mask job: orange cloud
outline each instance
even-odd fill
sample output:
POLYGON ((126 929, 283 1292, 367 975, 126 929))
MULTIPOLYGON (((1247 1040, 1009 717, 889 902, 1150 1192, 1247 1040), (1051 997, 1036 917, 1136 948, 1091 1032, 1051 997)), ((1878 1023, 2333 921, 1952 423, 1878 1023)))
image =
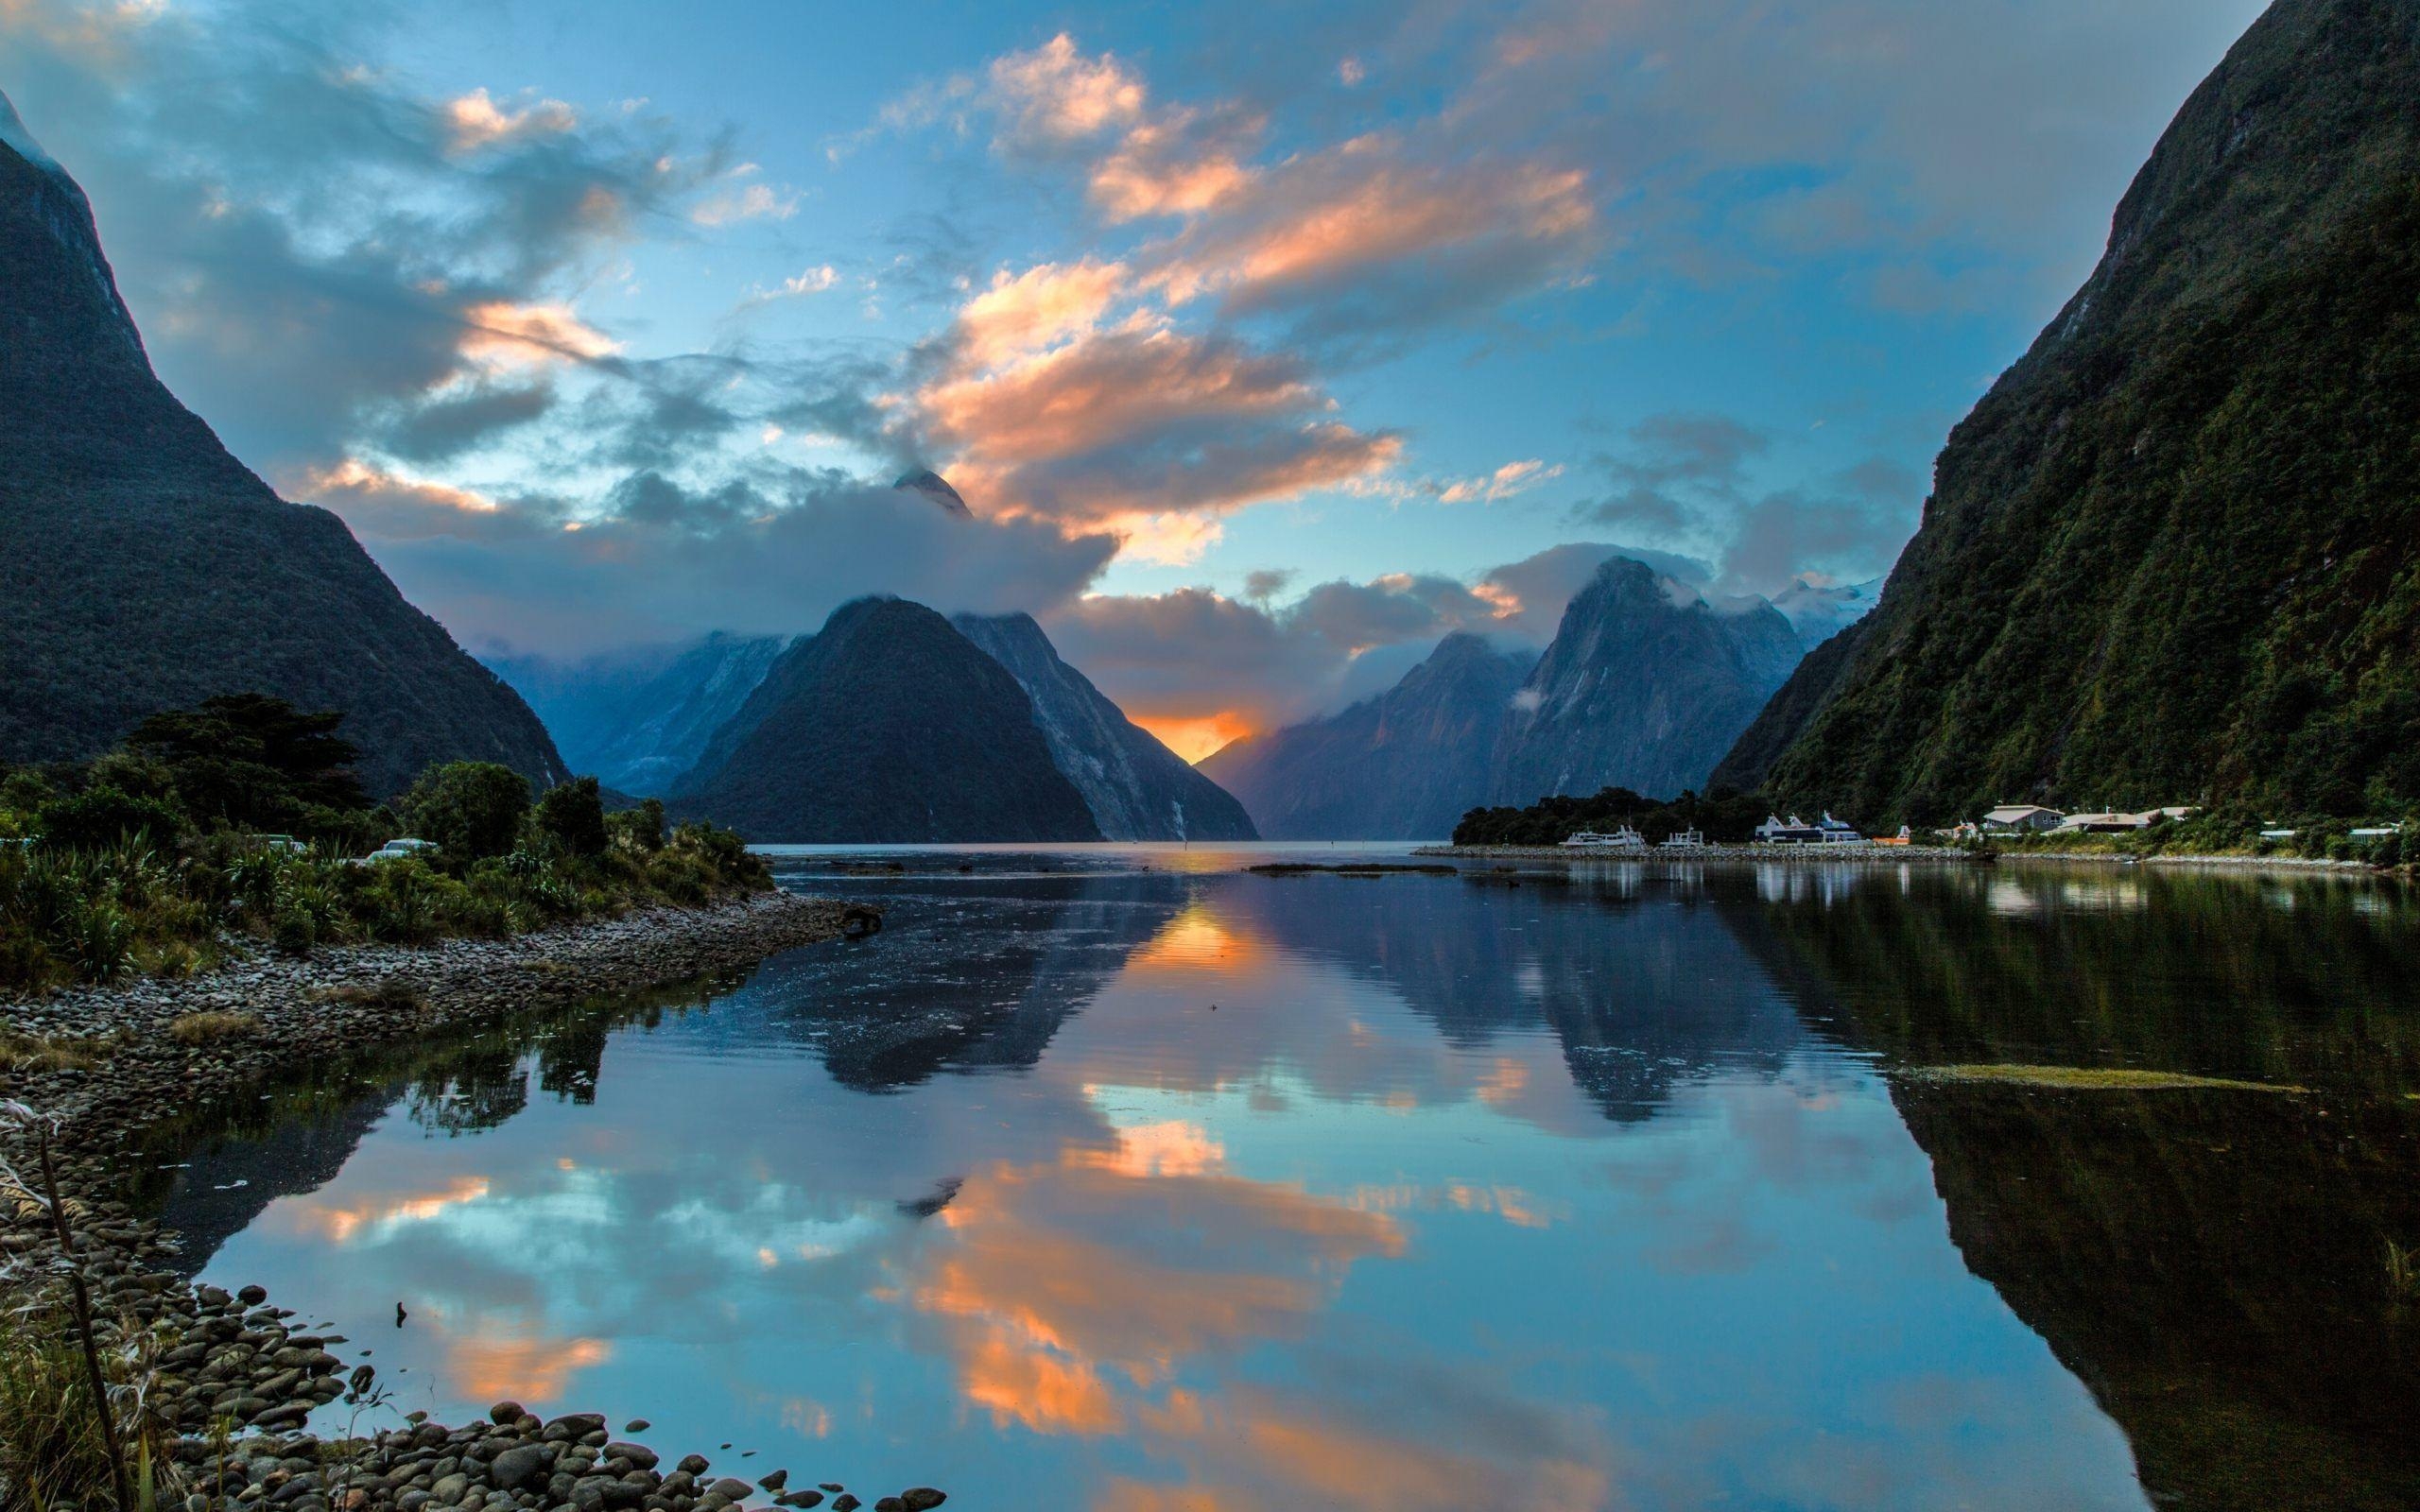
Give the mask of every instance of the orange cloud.
POLYGON ((445 1348, 447 1378, 472 1396, 486 1399, 509 1397, 532 1403, 561 1400, 574 1374, 610 1359, 613 1349, 606 1341, 589 1338, 558 1339, 500 1337, 484 1323, 475 1335, 448 1338, 445 1348))
POLYGON ((463 312, 466 327, 458 344, 464 359, 492 368, 536 368, 561 362, 591 361, 619 352, 621 346, 580 319, 569 305, 555 303, 518 303, 499 301, 475 303, 463 312))
POLYGON ((486 1197, 492 1188, 489 1180, 481 1177, 463 1175, 434 1193, 367 1196, 352 1204, 334 1205, 316 1198, 302 1198, 288 1209, 295 1226, 342 1246, 366 1228, 386 1223, 425 1221, 451 1208, 486 1197))
POLYGON ((1147 716, 1130 713, 1131 719, 1188 763, 1197 763, 1234 741, 1257 733, 1256 722, 1242 710, 1222 710, 1208 714, 1189 716, 1160 715, 1147 716))
POLYGON ((995 273, 990 287, 961 307, 958 318, 958 354, 965 365, 979 371, 1073 335, 1090 333, 1124 288, 1128 271, 1124 263, 1099 263, 1088 258, 1071 265, 1042 264, 1012 277, 1004 268, 995 273))
POLYGON ((1156 271, 1150 281, 1173 304, 1221 291, 1247 302, 1278 289, 1333 281, 1355 270, 1443 249, 1511 239, 1547 243, 1568 239, 1593 223, 1595 212, 1584 171, 1535 165, 1463 164, 1447 171, 1386 163, 1381 143, 1360 138, 1335 150, 1267 198, 1272 202, 1252 223, 1232 232, 1216 232, 1156 271))
POLYGON ((1071 143, 1139 120, 1146 105, 1146 86, 1109 52, 1089 58, 1080 54, 1071 36, 1063 32, 1038 48, 995 58, 987 72, 994 100, 1011 121, 1012 135, 1029 142, 1052 144, 1071 143))
POLYGON ((1111 222, 1119 223, 1148 216, 1198 215, 1231 200, 1253 181, 1254 172, 1226 148, 1196 145, 1189 136, 1196 118, 1191 112, 1182 112, 1163 122, 1141 124, 1126 134, 1116 148, 1094 166, 1088 184, 1092 198, 1111 222))
POLYGON ((1224 1153, 1198 1127, 1174 1122, 1121 1131, 1115 1150, 1072 1145, 1056 1163, 997 1168, 968 1180, 941 1219, 947 1240, 908 1293, 916 1310, 942 1320, 964 1398, 1000 1420, 1048 1433, 1100 1435, 1121 1430, 1138 1410, 1126 1394, 1164 1381, 1185 1358, 1295 1332, 1321 1304, 1336 1273, 1361 1257, 1401 1254, 1405 1240, 1391 1217, 1357 1211, 1287 1185, 1251 1181, 1219 1170, 1224 1153), (1224 1254, 1173 1261, 1150 1248, 1150 1236, 1173 1229, 1215 1234, 1224 1254))

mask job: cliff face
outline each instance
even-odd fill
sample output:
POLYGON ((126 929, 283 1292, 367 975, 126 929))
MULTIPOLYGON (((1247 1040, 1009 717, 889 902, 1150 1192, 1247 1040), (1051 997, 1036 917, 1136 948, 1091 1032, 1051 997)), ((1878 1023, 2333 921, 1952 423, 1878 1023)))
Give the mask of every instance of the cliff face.
POLYGON ((83 193, 35 146, 5 99, 0 99, 0 761, 74 759, 106 748, 147 714, 229 692, 269 692, 303 708, 344 711, 343 735, 363 749, 359 774, 373 795, 397 793, 431 762, 473 758, 504 763, 544 785, 568 775, 547 734, 523 701, 403 598, 334 514, 280 500, 157 380, 116 288, 83 193))
POLYGON ((1237 797, 1269 838, 1443 839, 1465 810, 1482 800, 1488 789, 1491 753, 1512 698, 1535 658, 1500 649, 1474 634, 1450 635, 1394 688, 1334 715, 1232 743, 1202 762, 1200 768, 1237 797))
POLYGON ((711 817, 759 842, 851 842, 1095 841, 1102 836, 1080 795, 1054 765, 1029 698, 1007 670, 928 608, 894 599, 860 599, 837 610, 819 632, 791 644, 673 791, 675 812, 711 817))
POLYGON ((1132 723, 1080 672, 1063 662, 1032 617, 1021 613, 998 616, 955 615, 952 625, 1013 676, 1033 704, 1034 715, 1059 770, 1080 791, 1103 837, 1112 840, 1249 840, 1258 838, 1252 820, 1236 799, 1132 723))
POLYGON ((2106 253, 2089 281, 1948 439, 1923 522, 1858 644, 1840 665, 1808 663, 1757 748, 1781 747, 1770 783, 1785 803, 1831 804, 1874 822, 1967 816, 1988 802, 2036 799, 2079 806, 2241 800, 2283 813, 2388 808, 2420 795, 2420 5, 2413 0, 2278 0, 2186 103, 2118 207, 2106 253))
POLYGON ((1519 806, 1554 794, 1586 795, 1613 785, 1661 798, 1705 787, 1712 769, 1799 662, 1802 646, 1786 618, 1762 600, 1739 609, 1717 609, 1696 592, 1635 560, 1611 558, 1569 604, 1554 641, 1513 699, 1495 749, 1489 799, 1519 806))
POLYGON ((715 732, 738 712, 787 643, 781 637, 746 637, 717 632, 676 651, 600 658, 568 663, 537 657, 496 658, 489 664, 531 704, 573 768, 596 775, 609 789, 639 796, 660 796, 695 765, 715 732))

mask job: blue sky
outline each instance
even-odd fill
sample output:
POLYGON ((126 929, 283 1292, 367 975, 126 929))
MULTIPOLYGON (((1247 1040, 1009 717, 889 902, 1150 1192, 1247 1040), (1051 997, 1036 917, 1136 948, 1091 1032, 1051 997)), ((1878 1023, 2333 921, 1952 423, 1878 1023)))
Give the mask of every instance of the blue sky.
POLYGON ((2259 9, 2248 0, 1425 0, 1417 5, 348 6, 0 0, 0 91, 82 183, 163 377, 285 495, 337 508, 409 594, 472 647, 576 656, 720 629, 794 633, 859 592, 895 592, 951 610, 1034 611, 1075 663, 1187 751, 1381 685, 1449 628, 1539 638, 1610 542, 1689 556, 1720 592, 1776 593, 1799 573, 1856 581, 1883 572, 1913 526, 1941 439, 2090 268, 2118 194, 2181 100, 2259 9), (925 463, 959 484, 975 518, 952 519, 888 483, 925 463))

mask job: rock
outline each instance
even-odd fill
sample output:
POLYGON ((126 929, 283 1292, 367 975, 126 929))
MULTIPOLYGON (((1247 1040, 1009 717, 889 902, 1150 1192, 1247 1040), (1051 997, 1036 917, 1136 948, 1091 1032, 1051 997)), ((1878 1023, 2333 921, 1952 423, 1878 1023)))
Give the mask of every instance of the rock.
POLYGON ((905 1503, 898 1496, 886 1496, 878 1499, 874 1504, 873 1512, 905 1512, 905 1503))
POLYGON ((648 1420, 642 1418, 634 1418, 626 1423, 624 1431, 626 1434, 634 1435, 648 1431, 651 1425, 648 1420))
POLYGON ((943 1504, 947 1499, 945 1492, 928 1486, 908 1488, 900 1494, 900 1500, 908 1512, 927 1512, 943 1504))
POLYGON ((693 1476, 700 1474, 710 1467, 710 1463, 704 1456, 693 1452, 683 1457, 678 1464, 677 1469, 693 1476))
POLYGON ((496 1455, 488 1468, 492 1484, 509 1491, 519 1490, 532 1481, 545 1474, 555 1458, 552 1446, 542 1444, 527 1444, 509 1449, 496 1455))
POLYGON ((655 1452, 640 1444, 625 1442, 611 1442, 605 1446, 603 1452, 606 1459, 621 1458, 628 1461, 633 1469, 651 1469, 659 1461, 655 1452))
POLYGON ((441 1504, 450 1506, 458 1503, 464 1491, 468 1489, 470 1483, 468 1475, 458 1470, 439 1478, 430 1489, 432 1498, 441 1504))
POLYGON ((721 1496, 727 1501, 734 1503, 743 1502, 753 1493, 754 1487, 745 1481, 731 1477, 725 1477, 715 1482, 709 1488, 709 1493, 721 1496))
POLYGON ((817 1489, 805 1489, 801 1491, 788 1492, 775 1498, 776 1503, 781 1506, 802 1508, 812 1508, 821 1504, 824 1498, 823 1493, 817 1489))
POLYGON ((758 1479, 757 1485, 769 1492, 780 1492, 786 1484, 787 1472, 786 1469, 778 1469, 758 1479))
POLYGON ((491 1421, 499 1425, 510 1424, 524 1415, 524 1408, 516 1401, 507 1400, 498 1401, 491 1406, 488 1415, 491 1421))
POLYGON ((255 1285, 246 1285, 235 1294, 235 1299, 248 1307, 256 1306, 265 1301, 268 1295, 265 1288, 255 1285))
POLYGON ((864 1503, 853 1494, 844 1492, 836 1497, 832 1504, 834 1512, 854 1512, 864 1503))

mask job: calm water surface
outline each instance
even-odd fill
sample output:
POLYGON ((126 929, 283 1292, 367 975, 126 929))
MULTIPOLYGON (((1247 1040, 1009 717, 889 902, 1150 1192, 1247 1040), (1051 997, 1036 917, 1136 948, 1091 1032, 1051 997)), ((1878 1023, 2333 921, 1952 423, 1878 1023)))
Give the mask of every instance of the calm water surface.
POLYGON ((923 1481, 951 1489, 953 1508, 1893 1507, 2402 1506, 2420 1502, 2420 1303, 2389 1246, 2420 1246, 2420 919, 2401 893, 2340 882, 2046 869, 1632 865, 1362 878, 1248 874, 1271 850, 902 852, 902 874, 847 874, 823 851, 783 853, 784 885, 881 901, 884 935, 778 955, 747 976, 510 1024, 327 1070, 162 1160, 160 1199, 208 1280, 260 1283, 371 1352, 403 1409, 471 1417, 497 1397, 651 1418, 655 1446, 876 1494, 923 1481), (1910 1079, 1908 1066, 1985 1060, 2153 1067, 2301 1086, 2308 1092, 2049 1092, 1910 1079))

